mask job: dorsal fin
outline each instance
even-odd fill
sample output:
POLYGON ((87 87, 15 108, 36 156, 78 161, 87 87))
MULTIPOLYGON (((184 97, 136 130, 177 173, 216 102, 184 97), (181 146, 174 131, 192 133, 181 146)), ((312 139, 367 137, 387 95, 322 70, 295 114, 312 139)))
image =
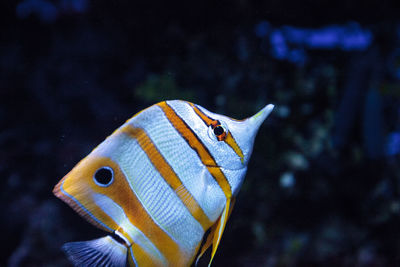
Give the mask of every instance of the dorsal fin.
POLYGON ((68 256, 68 257, 75 266, 93 266, 116 267, 125 266, 127 257, 127 248, 123 245, 114 240, 110 235, 105 237, 89 241, 73 242, 67 243, 63 245, 63 249, 68 256))
POLYGON ((211 266, 212 261, 214 257, 219 244, 222 237, 223 232, 225 228, 227 220, 228 220, 232 212, 235 202, 235 197, 232 197, 232 199, 228 199, 226 203, 225 207, 220 217, 215 224, 211 227, 210 232, 205 242, 201 248, 200 252, 196 260, 196 265, 201 257, 211 245, 212 243, 212 253, 210 261, 208 266, 211 266))

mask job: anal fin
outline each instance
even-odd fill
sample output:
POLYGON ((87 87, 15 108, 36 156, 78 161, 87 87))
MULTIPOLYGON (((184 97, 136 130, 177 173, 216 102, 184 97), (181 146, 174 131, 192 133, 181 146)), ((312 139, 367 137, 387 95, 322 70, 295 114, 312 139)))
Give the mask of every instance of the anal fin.
POLYGON ((105 237, 89 241, 73 242, 67 243, 63 245, 63 249, 74 266, 92 266, 115 267, 125 267, 127 258, 127 247, 120 243, 115 240, 110 235, 105 237))

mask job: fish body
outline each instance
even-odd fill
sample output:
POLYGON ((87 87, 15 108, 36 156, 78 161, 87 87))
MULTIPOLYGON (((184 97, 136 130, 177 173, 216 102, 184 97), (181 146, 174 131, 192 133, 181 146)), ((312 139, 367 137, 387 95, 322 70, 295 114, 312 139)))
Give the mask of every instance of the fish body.
POLYGON ((212 245, 212 259, 218 246, 235 198, 244 178, 258 128, 273 109, 273 105, 268 105, 257 114, 247 119, 240 121, 221 115, 213 113, 195 104, 179 100, 171 100, 158 103, 138 113, 119 128, 73 168, 54 188, 54 194, 68 204, 82 216, 96 226, 110 233, 108 236, 90 241, 66 243, 64 249, 72 262, 77 266, 96 266, 101 263, 106 266, 190 266, 198 253, 198 258, 212 245), (210 233, 201 248, 205 232, 210 229, 210 233))

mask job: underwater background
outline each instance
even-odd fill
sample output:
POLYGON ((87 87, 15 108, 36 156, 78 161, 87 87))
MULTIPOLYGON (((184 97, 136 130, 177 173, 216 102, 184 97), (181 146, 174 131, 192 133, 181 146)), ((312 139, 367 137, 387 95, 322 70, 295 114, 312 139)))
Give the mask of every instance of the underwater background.
MULTIPOLYGON (((212 266, 400 266, 400 13, 395 1, 293 1, 187 1, 183 3, 167 1, 20 0, 0 2, 0 177, 1 239, 0 266, 71 266, 59 247, 65 242, 91 239, 102 236, 102 232, 86 222, 70 208, 52 195, 53 186, 81 159, 135 113, 159 101, 169 99, 186 99, 213 111, 239 119, 252 115, 266 104, 273 103, 276 107, 259 131, 245 180, 212 266)), ((200 262, 200 266, 208 265, 209 253, 200 262)))

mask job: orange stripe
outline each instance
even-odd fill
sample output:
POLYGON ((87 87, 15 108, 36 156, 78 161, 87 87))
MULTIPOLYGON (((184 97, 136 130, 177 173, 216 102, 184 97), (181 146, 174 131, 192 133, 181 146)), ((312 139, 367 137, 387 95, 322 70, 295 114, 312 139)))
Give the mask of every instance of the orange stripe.
POLYGON ((92 212, 95 217, 100 219, 104 223, 114 229, 118 229, 118 226, 113 225, 111 218, 106 218, 102 209, 93 209, 92 205, 93 201, 90 199, 91 191, 105 195, 122 207, 129 221, 136 227, 151 241, 170 263, 176 263, 183 264, 189 260, 174 240, 155 223, 151 217, 143 207, 136 195, 131 189, 123 172, 115 162, 108 158, 90 155, 83 160, 64 178, 65 180, 63 187, 66 192, 76 197, 79 196, 79 200, 83 206, 92 212), (95 184, 92 177, 96 170, 103 166, 108 166, 112 168, 114 172, 114 181, 109 187, 101 187, 95 184))
POLYGON ((71 184, 67 184, 68 195, 64 194, 61 188, 66 177, 64 177, 56 186, 53 191, 55 195, 61 199, 69 205, 75 211, 89 222, 101 229, 102 229, 108 232, 112 232, 116 230, 120 233, 127 239, 129 243, 133 244, 133 241, 128 233, 122 228, 110 217, 104 212, 102 208, 97 205, 92 197, 95 192, 88 187, 85 191, 85 195, 78 193, 82 189, 78 183, 71 184), (85 203, 84 210, 81 203, 85 203), (75 199, 73 199, 69 196, 75 196, 75 199), (108 229, 103 226, 105 225, 108 229), (101 222, 102 224, 98 223, 101 222))
MULTIPOLYGON (((130 187, 125 178, 121 180, 121 184, 118 189, 117 188, 113 194, 107 194, 110 198, 123 207, 124 211, 131 223, 137 227, 145 236, 149 238, 152 242, 170 262, 182 262, 183 255, 179 247, 172 238, 159 227, 143 207, 136 194, 131 191, 130 187)), ((120 169, 116 169, 117 166, 113 167, 115 173, 122 173, 120 169)), ((98 187, 99 191, 104 194, 105 188, 98 187)))
POLYGON ((225 138, 224 142, 229 145, 240 158, 241 159, 241 163, 244 163, 244 155, 242 151, 234 138, 230 132, 228 132, 226 139, 225 138))
MULTIPOLYGON (((119 228, 116 222, 107 215, 100 207, 95 204, 93 199, 89 196, 94 192, 91 189, 85 190, 88 196, 77 193, 81 190, 79 184, 67 185, 67 191, 65 188, 64 183, 67 177, 66 175, 55 187, 53 191, 55 195, 66 203, 75 211, 84 218, 90 223, 103 230, 108 232, 112 232, 119 228), (66 191, 67 195, 61 190, 61 186, 66 191), (80 204, 81 203, 85 203, 84 210, 80 204), (71 196, 75 196, 75 199, 72 199, 71 196), (98 222, 99 220, 103 225, 98 222), (89 215, 88 210, 90 213, 89 215)), ((124 237, 129 238, 125 234, 124 237)))
POLYGON ((217 120, 212 119, 205 114, 198 108, 192 103, 188 102, 187 102, 193 109, 198 116, 204 121, 202 122, 205 122, 207 126, 213 125, 216 121, 217 120))
POLYGON ((158 260, 154 257, 153 256, 148 254, 142 247, 136 244, 132 244, 131 248, 127 248, 129 249, 128 254, 128 266, 131 267, 137 267, 133 261, 132 259, 131 250, 132 248, 133 256, 140 267, 146 267, 163 266, 164 263, 158 260))
MULTIPOLYGON (((228 144, 240 158, 242 163, 244 162, 244 155, 241 149, 229 131, 226 138, 224 141, 224 142, 228 144)), ((218 121, 212 119, 205 114, 196 106, 192 103, 190 103, 188 102, 195 112, 203 121, 207 126, 214 125, 218 121)))
POLYGON ((227 199, 231 198, 232 194, 230 185, 225 176, 208 150, 203 144, 197 136, 185 122, 176 113, 166 102, 162 102, 158 104, 163 111, 170 122, 174 127, 186 141, 189 145, 192 148, 196 151, 203 164, 205 165, 211 174, 215 179, 223 191, 227 199))
POLYGON ((175 192, 194 218, 200 223, 205 231, 212 225, 212 223, 192 195, 182 183, 177 175, 162 155, 143 129, 137 128, 129 124, 121 129, 121 131, 137 141, 150 160, 152 164, 164 179, 175 192))

